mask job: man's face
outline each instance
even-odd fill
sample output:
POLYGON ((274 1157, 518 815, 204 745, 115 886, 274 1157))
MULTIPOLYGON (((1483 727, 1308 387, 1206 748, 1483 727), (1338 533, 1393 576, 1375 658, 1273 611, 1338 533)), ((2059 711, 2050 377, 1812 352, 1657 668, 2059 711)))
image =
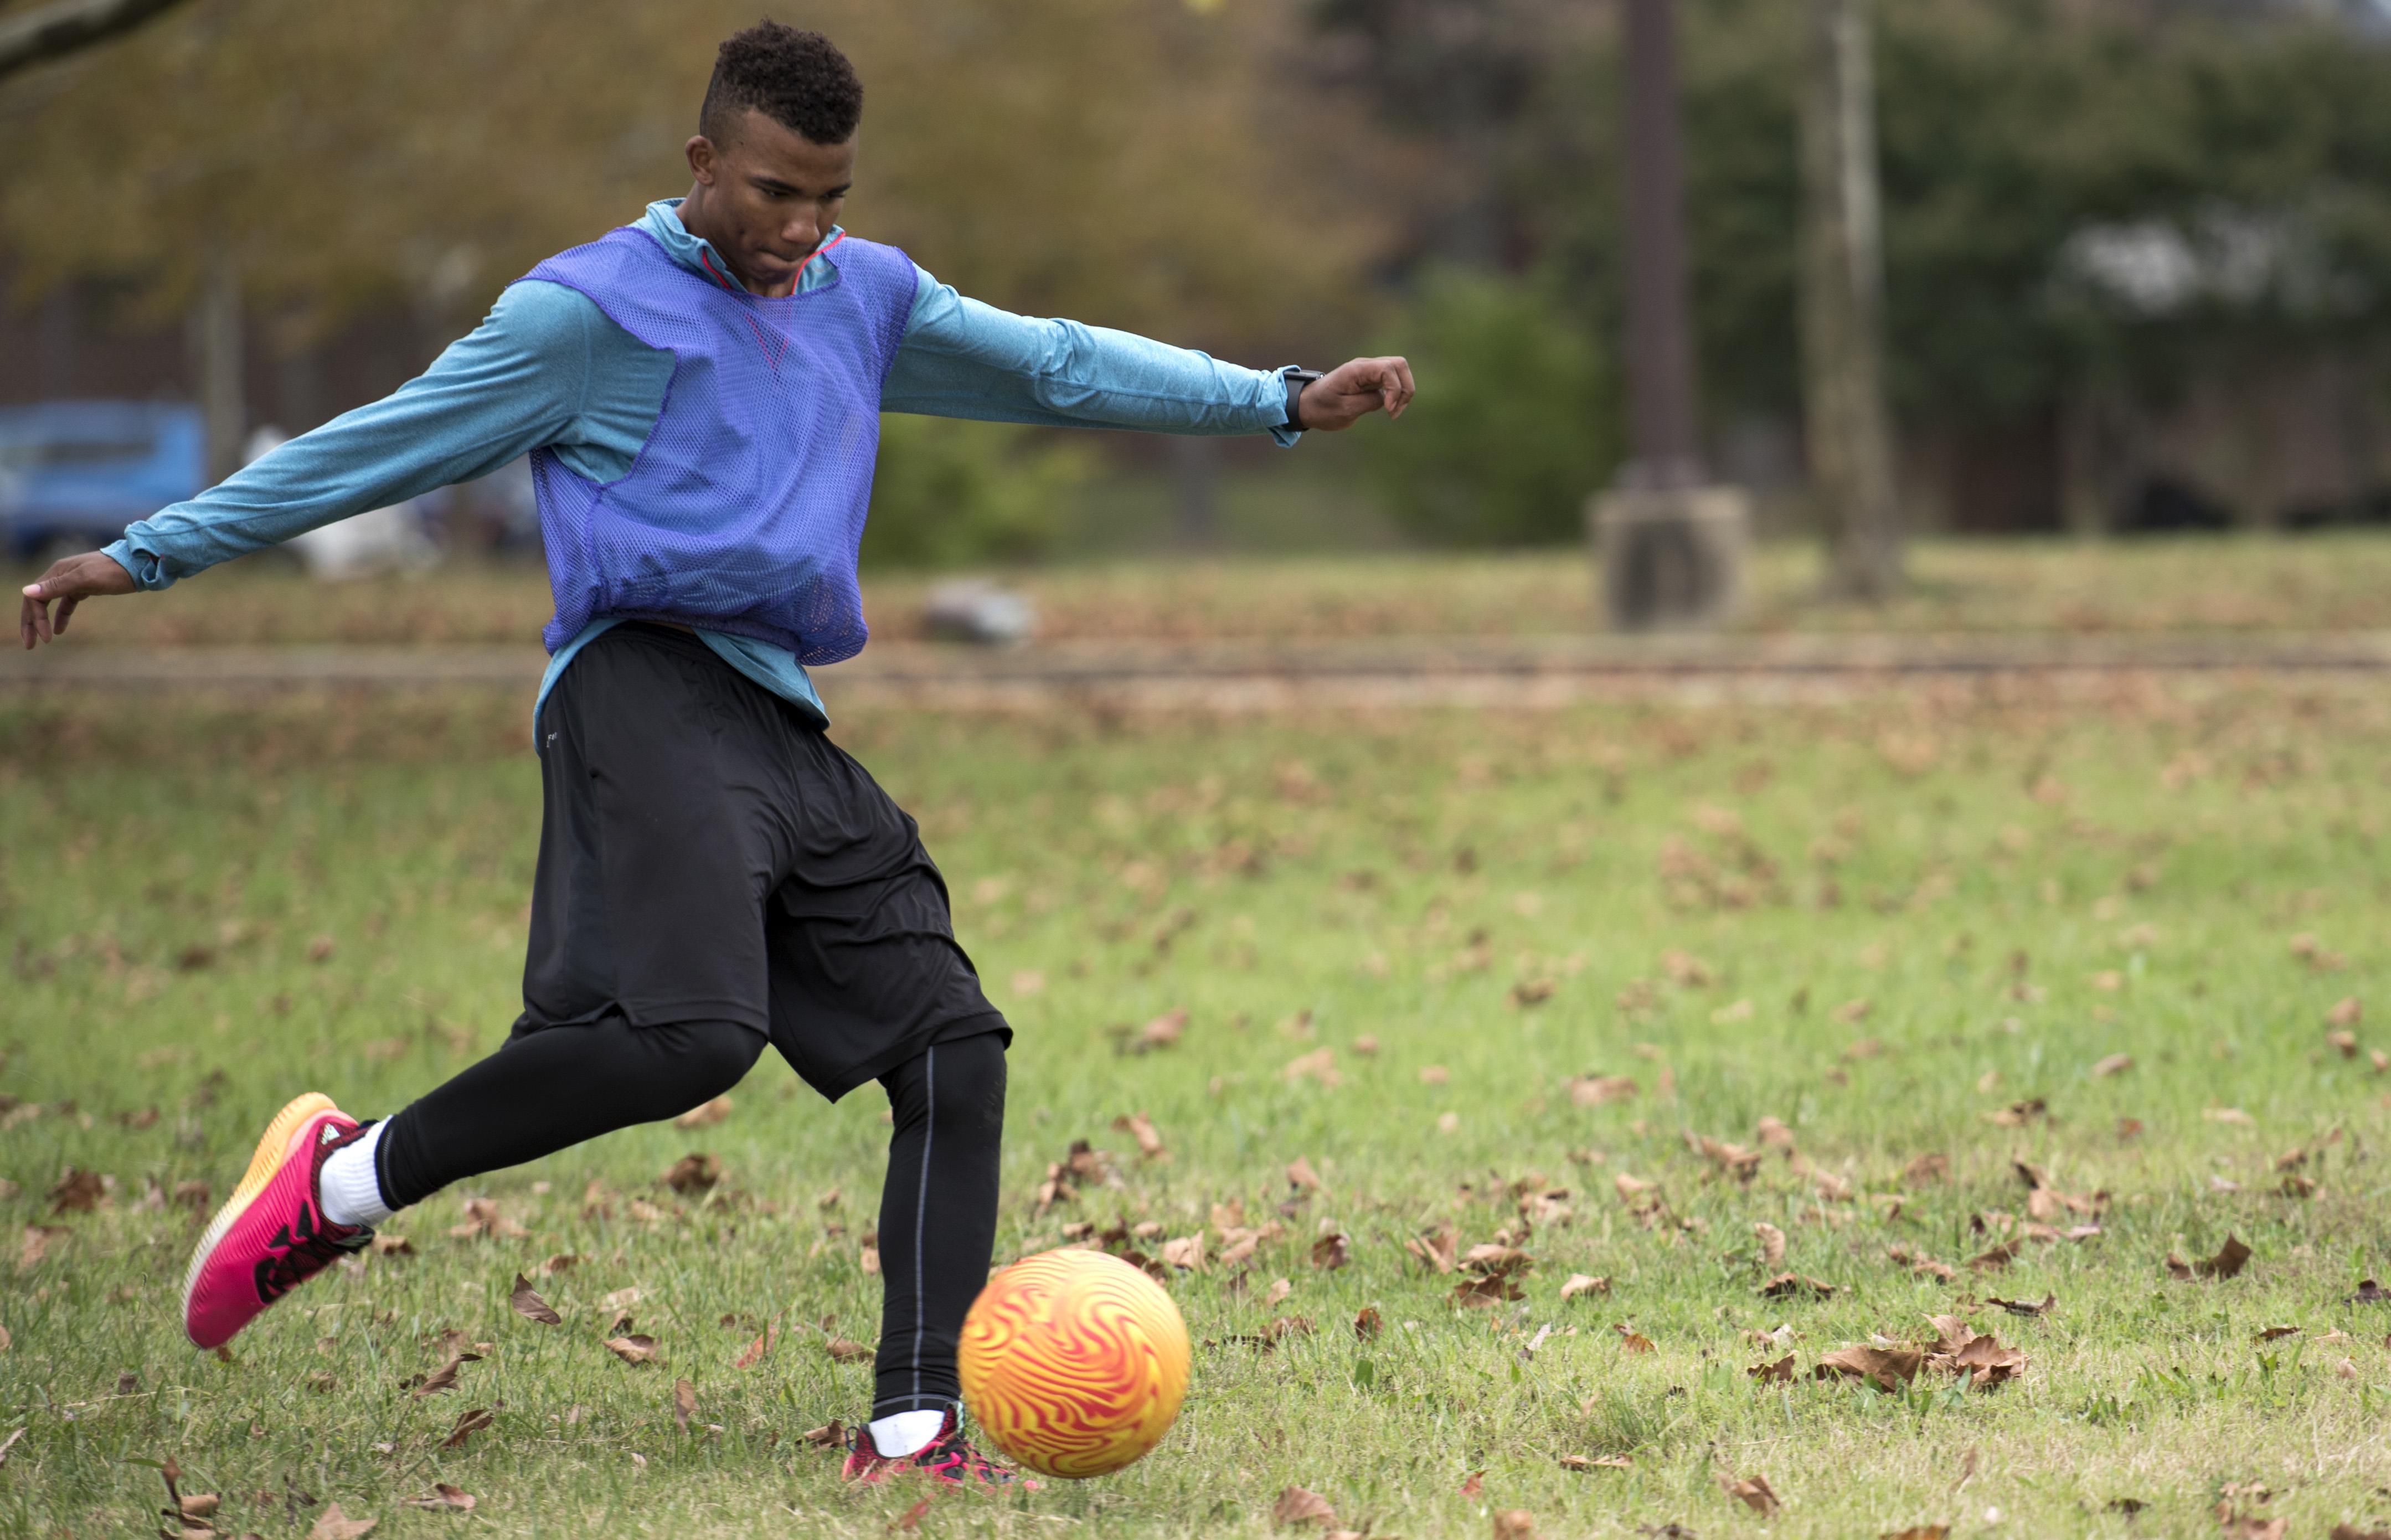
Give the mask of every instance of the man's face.
POLYGON ((834 226, 852 180, 855 138, 837 145, 816 144, 751 107, 724 143, 699 135, 688 141, 687 151, 692 173, 703 189, 704 234, 733 267, 735 276, 753 292, 785 295, 793 291, 801 267, 834 226))

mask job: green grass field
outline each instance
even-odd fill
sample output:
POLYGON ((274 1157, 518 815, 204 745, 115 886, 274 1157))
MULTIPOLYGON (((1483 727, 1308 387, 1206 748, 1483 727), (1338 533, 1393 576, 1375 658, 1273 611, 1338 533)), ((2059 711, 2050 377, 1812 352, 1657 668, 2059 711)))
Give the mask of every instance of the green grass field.
MULTIPOLYGON (((2370 533, 2121 541, 1920 539, 1909 552, 1910 589, 1881 608, 1821 602, 1819 551, 1810 541, 1772 541, 1756 549, 1741 630, 1763 633, 1819 631, 2116 633, 2391 629, 2391 537, 2370 533)), ((1564 550, 1508 553, 1399 552, 1330 556, 1114 558, 1003 574, 1035 601, 1044 640, 1136 638, 1302 640, 1422 635, 1538 636, 1598 628, 1593 572, 1583 552, 1564 550)), ((531 643, 552 609, 544 573, 536 562, 462 562, 421 575, 323 586, 304 581, 289 558, 269 552, 135 603, 94 604, 73 622, 84 646, 171 646, 218 643, 531 643)), ((866 613, 881 636, 913 635, 932 576, 865 572, 866 613)))
MULTIPOLYGON (((2385 1226, 2382 841, 2391 701, 2358 689, 2320 693, 1894 697, 1830 708, 1618 707, 1552 716, 1140 722, 856 718, 840 735, 922 819, 992 994, 1017 1024, 999 1260, 1062 1243, 1066 1223, 1127 1224, 1143 1250, 1201 1235, 1210 1262, 1170 1281, 1198 1346, 1187 1409, 1162 1447, 1121 1475, 998 1501, 942 1496, 920 1534, 1266 1534, 1290 1485, 1369 1536, 1486 1535, 1519 1509, 1541 1535, 2205 1534, 2226 1508, 2298 1537, 2391 1522, 2391 1309, 2349 1298, 2391 1267, 2385 1226), (2025 1361, 1982 1390, 1930 1365, 1891 1391, 1813 1372, 1842 1349, 1937 1342, 1933 1315, 1957 1315, 2025 1361), (1517 1300, 1454 1305, 1462 1283, 1405 1247, 1446 1233, 1527 1253, 1517 1300), (1033 1195, 1075 1138, 1109 1152, 1113 1178, 1041 1214, 1033 1195), (1221 1265, 1225 1209, 1276 1227, 1242 1269, 1221 1265), (2171 1277, 2231 1237, 2253 1252, 2237 1277, 2171 1277), (1148 1021, 1186 1011, 1175 1046, 1123 1052, 1148 1021), (1765 1519, 1721 1481, 1764 1479, 1783 1508, 1765 1519), (1150 1159, 1115 1119, 1144 1113, 1168 1151, 1150 1159)), ((826 1107, 769 1055, 710 1127, 637 1129, 439 1197, 388 1227, 413 1244, 307 1286, 215 1358, 187 1349, 174 1315, 187 1245, 274 1108, 309 1086, 384 1113, 498 1042, 513 1013, 538 796, 516 698, 0 705, 0 922, 5 924, 0 1534, 97 1537, 155 1531, 169 1456, 226 1535, 315 1534, 332 1503, 381 1535, 887 1534, 916 1494, 847 1490, 805 1431, 865 1411, 869 1365, 834 1361, 831 1339, 872 1338, 879 1280, 864 1272, 885 1105, 874 1089, 826 1107), (659 1178, 694 1150, 724 1167, 711 1193, 676 1194, 659 1178), (661 1358, 632 1366, 601 1345, 626 1310, 661 1358), (487 1344, 445 1393, 414 1393, 459 1344, 487 1344), (519 1272, 563 1315, 544 1326, 509 1309, 519 1272), (442 1482, 475 1496, 470 1516, 406 1507, 442 1482)))

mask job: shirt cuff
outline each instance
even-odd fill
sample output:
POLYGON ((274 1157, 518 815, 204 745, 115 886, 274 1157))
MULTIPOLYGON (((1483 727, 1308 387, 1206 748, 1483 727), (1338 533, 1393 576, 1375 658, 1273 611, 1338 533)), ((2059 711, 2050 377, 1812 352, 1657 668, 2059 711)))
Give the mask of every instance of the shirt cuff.
POLYGON ((127 539, 121 538, 102 549, 101 552, 123 567, 135 582, 137 591, 157 591, 171 586, 174 580, 158 558, 136 550, 127 539))
MULTIPOLYGON (((1286 418, 1283 394, 1278 408, 1279 421, 1270 426, 1268 430, 1275 444, 1281 447, 1292 447, 1301 439, 1305 431, 1286 418)), ((1283 367, 1273 373, 1281 381, 1283 393, 1286 376, 1304 366, 1296 365, 1283 367)))

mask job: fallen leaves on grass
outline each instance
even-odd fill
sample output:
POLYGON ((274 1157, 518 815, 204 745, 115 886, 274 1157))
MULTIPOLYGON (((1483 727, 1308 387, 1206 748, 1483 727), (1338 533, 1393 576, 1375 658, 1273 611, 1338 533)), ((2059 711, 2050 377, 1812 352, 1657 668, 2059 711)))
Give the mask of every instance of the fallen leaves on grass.
POLYGON ((450 1448, 462 1446, 472 1434, 489 1428, 495 1422, 493 1410, 485 1408, 475 1408, 460 1414, 450 1432, 443 1441, 440 1447, 450 1448))
POLYGON ((1757 1474, 1740 1479, 1722 1474, 1717 1479, 1724 1493, 1730 1497, 1741 1501, 1764 1517, 1771 1517, 1782 1507, 1781 1503, 1764 1477, 1757 1474))
POLYGON ((811 1447, 825 1448, 841 1446, 845 1441, 846 1430, 841 1420, 834 1419, 829 1423, 808 1430, 800 1435, 803 1442, 811 1447))
POLYGON ((1353 1325, 1356 1338, 1364 1341, 1374 1340, 1382 1334, 1383 1327, 1383 1318, 1376 1306, 1365 1306, 1357 1314, 1353 1325))
POLYGON ((1309 1078, 1328 1088, 1334 1088, 1341 1084, 1341 1077, 1335 1066, 1335 1050, 1330 1047, 1323 1047, 1288 1062, 1281 1070, 1282 1077, 1291 1083, 1309 1078))
POLYGON ((1285 1173, 1291 1187, 1299 1192, 1311 1192, 1320 1190, 1323 1184, 1321 1179, 1306 1158, 1299 1156, 1286 1166, 1285 1173))
POLYGON ((420 1398, 453 1389, 463 1363, 480 1361, 484 1355, 477 1352, 456 1352, 445 1365, 414 1389, 413 1395, 420 1398))
POLYGON ((561 1317, 535 1289, 527 1277, 519 1272, 514 1280, 510 1300, 511 1308, 518 1314, 534 1322, 548 1325, 561 1324, 561 1317))
POLYGON ((2249 1248, 2233 1236, 2229 1236, 2215 1257, 2189 1264, 2172 1251, 2165 1257, 2165 1267, 2170 1275, 2178 1281, 2190 1281, 2195 1278, 2229 1279, 2238 1275, 2253 1254, 2249 1248))
POLYGON ((465 1239, 485 1237, 519 1238, 528 1234, 522 1225, 504 1214, 495 1201, 485 1198, 467 1198, 464 1203, 465 1220, 459 1224, 451 1227, 448 1233, 452 1238, 465 1239))
POLYGON ((1656 1351, 1656 1345, 1648 1338, 1622 1324, 1614 1324, 1613 1329, 1620 1337, 1622 1348, 1630 1353, 1649 1353, 1656 1351))
POLYGON ((1772 1223, 1761 1222, 1752 1224, 1754 1234, 1761 1245, 1763 1262, 1771 1268, 1780 1265, 1785 1256, 1787 1242, 1783 1231, 1772 1223))
POLYGON ((1161 1137, 1146 1113, 1141 1112, 1132 1115, 1117 1117, 1111 1125, 1115 1131, 1130 1132, 1138 1145, 1142 1158, 1151 1161, 1168 1161, 1170 1154, 1161 1137))
POLYGON ((1185 1008, 1175 1008, 1146 1023, 1129 1045, 1131 1052, 1142 1054, 1173 1046, 1180 1041, 1190 1014, 1185 1008))
POLYGON ((1347 1236, 1340 1232, 1322 1236, 1311 1247, 1311 1262, 1315 1268, 1326 1271, 1334 1271, 1348 1266, 1350 1260, 1350 1243, 1347 1236))
POLYGON ((633 1365, 648 1364, 656 1356, 657 1345, 654 1339, 645 1335, 630 1335, 608 1339, 604 1345, 625 1362, 633 1365))
POLYGON ((1596 1294, 1608 1295, 1611 1289, 1609 1277, 1573 1274, 1563 1284, 1559 1292, 1560 1299, 1566 1301, 1582 1294, 1588 1295, 1596 1294))
POLYGON ((689 1196, 708 1191, 717 1185, 722 1178, 723 1169, 717 1158, 705 1152, 693 1152, 683 1157, 666 1171, 660 1180, 679 1195, 689 1196))
POLYGON ((1459 1489, 1459 1495, 1465 1498, 1474 1498, 1481 1494, 1485 1469, 1475 1469, 1468 1472, 1459 1489))
POLYGON ((2124 1072, 2133 1068, 2135 1061, 2131 1055, 2121 1053, 2106 1056, 2093 1065, 2091 1074, 2096 1078, 2108 1078, 2124 1072))
POLYGON ((733 1368, 743 1369, 752 1367, 768 1354, 777 1339, 777 1316, 766 1324, 763 1329, 741 1352, 734 1360, 733 1368))
POLYGON ((2036 1118, 2047 1117, 2048 1109, 2046 1099, 2037 1097, 2013 1103, 2007 1106, 1984 1115, 1986 1119, 1997 1126, 2011 1127, 2024 1126, 2036 1118))
POLYGON ((1273 1522, 1280 1525, 1311 1523, 1325 1528, 1335 1524, 1335 1513, 1331 1505, 1320 1495, 1299 1486, 1290 1485, 1283 1490, 1273 1506, 1272 1515, 1273 1522))
POLYGON ((1938 1184, 1947 1180, 1950 1173, 1950 1162, 1947 1156, 1937 1153, 1921 1154, 1909 1161, 1903 1171, 1903 1181, 1909 1185, 1925 1185, 1938 1184))
POLYGON ((1879 1540, 1945 1540, 1949 1534, 1949 1526, 1945 1524, 1919 1525, 1896 1532, 1882 1532, 1879 1540))
POLYGON ((2203 1117, 2208 1120, 2238 1126, 2255 1126, 2255 1119, 2244 1110, 2237 1107, 2209 1107, 2203 1110, 2203 1117))
POLYGON ((729 1117, 732 1109, 731 1098, 726 1094, 715 1097, 686 1112, 674 1119, 675 1126, 684 1129, 696 1129, 721 1122, 729 1117))
POLYGON ((1993 1334, 1978 1334, 1959 1316, 1939 1315, 1931 1318, 1941 1337, 1925 1357, 1925 1366, 1968 1378, 1973 1389, 1987 1389, 2021 1376, 2027 1365, 2026 1356, 2017 1349, 2003 1347, 1993 1334))
POLYGON ((1796 1357, 1790 1352, 1777 1360, 1751 1365, 1746 1371, 1750 1377, 1763 1383, 1791 1383, 1796 1357))
POLYGON ((1916 1378, 1925 1356, 1923 1350, 1914 1347, 1891 1348, 1863 1345, 1846 1348, 1824 1356, 1814 1370, 1814 1378, 1857 1378, 1876 1385, 1880 1390, 1892 1393, 1916 1378))
POLYGON ((1493 1534, 1495 1540, 1534 1540, 1535 1533, 1532 1514, 1526 1509, 1495 1510, 1493 1516, 1493 1534))
POLYGON ((109 1181, 98 1173, 70 1166, 48 1193, 54 1215, 92 1211, 108 1200, 109 1181))
POLYGON ((307 1533, 307 1540, 355 1540, 372 1531, 379 1521, 375 1520, 351 1520, 336 1501, 328 1505, 325 1511, 307 1533))
POLYGON ((1626 1456, 1606 1456, 1593 1457, 1578 1455, 1565 1455, 1557 1457, 1557 1463, 1562 1469, 1576 1471, 1601 1469, 1628 1469, 1633 1468, 1632 1461, 1626 1456))
POLYGON ((1405 1250, 1441 1274, 1451 1274, 1457 1264, 1457 1236, 1452 1226, 1446 1225, 1419 1237, 1408 1238, 1405 1243, 1405 1250))
POLYGON ((872 1359, 875 1352, 872 1348, 843 1338, 832 1337, 826 1344, 826 1351, 834 1361, 844 1364, 862 1362, 872 1359))
POLYGON ((1206 1263, 1204 1236, 1199 1233, 1187 1236, 1165 1240, 1159 1249, 1160 1260, 1167 1265, 1188 1271, 1202 1271, 1206 1263))
POLYGON ((1094 1151, 1086 1139, 1073 1140, 1063 1160, 1050 1163, 1036 1197, 1035 1211, 1040 1213, 1060 1202, 1069 1200, 1085 1185, 1104 1183, 1112 1177, 1108 1158, 1104 1152, 1094 1151))
POLYGON ((401 1506, 433 1511, 471 1512, 475 1508, 477 1500, 473 1495, 449 1483, 438 1482, 430 1493, 404 1499, 401 1506))
POLYGON ((679 1430, 684 1434, 688 1431, 689 1422, 695 1412, 696 1399, 693 1384, 685 1378, 675 1381, 671 1394, 674 1419, 679 1430))
POLYGON ((1636 1081, 1627 1077, 1591 1076, 1572 1079, 1568 1085, 1573 1106, 1582 1108, 1596 1107, 1610 1102, 1634 1098, 1641 1093, 1636 1081))
POLYGON ((2361 1280, 2355 1294, 2346 1299, 2348 1303, 2372 1304, 2391 1301, 2391 1290, 2384 1289, 2372 1277, 2361 1280))
POLYGON ((1503 1274, 1467 1279, 1454 1287, 1449 1296, 1449 1302, 1456 1308, 1481 1308, 1498 1303, 1515 1301, 1524 1298, 1524 1292, 1510 1276, 1503 1274))
POLYGON ((1986 1302, 2003 1309, 2014 1314, 2031 1317, 2044 1315, 2056 1306, 2055 1293, 2048 1293, 2040 1302, 2005 1299, 1996 1296, 1988 1298, 1986 1302))
POLYGON ((1764 1298, 1781 1299, 1806 1297, 1823 1299, 1829 1297, 1836 1292, 1835 1287, 1814 1278, 1789 1273, 1775 1275, 1762 1285, 1759 1291, 1764 1298))
POLYGON ((931 1498, 924 1496, 920 1498, 902 1515, 890 1524, 891 1533, 911 1533, 915 1531, 921 1521, 931 1508, 931 1498))

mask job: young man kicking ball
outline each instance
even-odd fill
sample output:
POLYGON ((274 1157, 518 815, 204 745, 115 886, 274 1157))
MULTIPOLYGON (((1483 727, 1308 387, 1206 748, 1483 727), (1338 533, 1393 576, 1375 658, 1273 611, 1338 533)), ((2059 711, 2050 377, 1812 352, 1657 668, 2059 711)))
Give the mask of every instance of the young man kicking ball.
POLYGON ((853 656, 867 640, 855 574, 883 410, 1208 434, 1341 430, 1375 409, 1399 416, 1414 393, 1403 359, 1356 359, 1327 374, 1246 369, 1123 333, 1012 316, 959 297, 895 249, 845 235, 834 223, 851 180, 862 91, 847 59, 823 37, 765 22, 723 43, 688 157, 694 185, 632 225, 546 261, 502 294, 485 322, 395 394, 285 445, 205 494, 134 524, 108 550, 65 559, 23 591, 24 645, 62 634, 83 599, 151 589, 330 522, 484 473, 530 453, 556 610, 534 719, 545 796, 521 1015, 502 1048, 387 1119, 360 1122, 313 1092, 283 1107, 192 1258, 185 1290, 186 1332, 201 1348, 220 1346, 286 1292, 370 1239, 373 1225, 459 1180, 537 1158, 626 1125, 676 1117, 735 1085, 769 1042, 828 1099, 879 1079, 895 1123, 879 1220, 885 1295, 872 1415, 845 1469, 866 1481, 910 1468, 966 1483, 1014 1479, 975 1454, 961 1434, 956 1341, 994 1247, 1008 1029, 953 937, 946 889, 910 818, 824 733, 828 719, 805 669, 853 656))

